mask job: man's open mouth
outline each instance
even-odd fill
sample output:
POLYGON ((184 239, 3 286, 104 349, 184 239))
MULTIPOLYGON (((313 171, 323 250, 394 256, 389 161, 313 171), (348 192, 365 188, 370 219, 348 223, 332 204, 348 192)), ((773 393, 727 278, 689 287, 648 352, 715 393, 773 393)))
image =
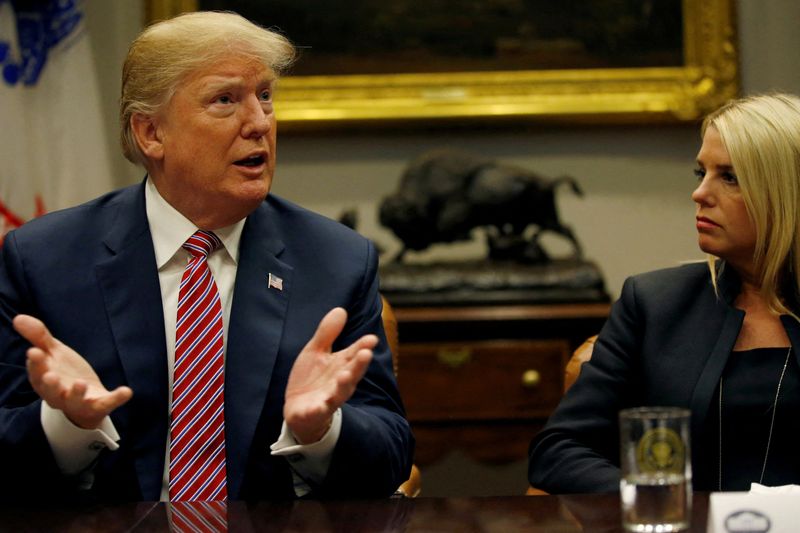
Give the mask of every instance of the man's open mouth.
POLYGON ((234 164, 241 166, 252 167, 256 167, 262 165, 266 158, 262 155, 256 155, 258 156, 253 156, 240 160, 234 162, 234 164))

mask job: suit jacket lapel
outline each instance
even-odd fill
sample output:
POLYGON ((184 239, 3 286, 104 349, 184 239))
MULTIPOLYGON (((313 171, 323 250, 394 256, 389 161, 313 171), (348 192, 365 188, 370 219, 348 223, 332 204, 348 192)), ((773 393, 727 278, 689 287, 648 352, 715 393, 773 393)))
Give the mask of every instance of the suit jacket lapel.
POLYGON ((144 205, 144 186, 122 192, 115 222, 104 241, 112 256, 96 266, 97 277, 101 287, 112 332, 127 382, 134 392, 133 400, 111 415, 123 439, 122 445, 132 445, 131 453, 136 459, 136 467, 143 499, 158 499, 161 489, 168 421, 168 377, 162 301, 154 251, 144 205), (157 450, 149 453, 142 450, 157 450))
POLYGON ((228 466, 228 494, 231 499, 238 498, 255 431, 263 410, 282 336, 286 311, 291 292, 293 267, 277 259, 284 247, 275 230, 276 220, 270 216, 270 207, 265 203, 249 216, 242 233, 226 351, 225 382, 226 458, 228 466), (282 290, 268 286, 269 274, 282 279, 282 290))
POLYGON ((796 363, 800 366, 800 324, 796 319, 789 315, 782 315, 781 318, 782 323, 786 331, 793 349, 796 363))
MULTIPOLYGON (((715 297, 714 304, 719 310, 713 308, 709 309, 709 313, 723 313, 723 320, 720 332, 706 361, 695 387, 690 403, 690 407, 692 414, 692 435, 702 435, 710 407, 713 401, 712 397, 723 372, 742 326, 745 312, 732 306, 740 290, 740 281, 731 268, 721 272, 718 278, 718 286, 719 296, 715 297)), ((704 460, 701 455, 710 453, 710 450, 701 450, 699 446, 694 446, 692 450, 693 461, 697 464, 704 460)))
POLYGON ((693 393, 690 405, 693 414, 692 418, 695 434, 700 434, 712 402, 712 397, 740 331, 744 317, 744 312, 734 308, 728 308, 721 331, 701 373, 693 393))

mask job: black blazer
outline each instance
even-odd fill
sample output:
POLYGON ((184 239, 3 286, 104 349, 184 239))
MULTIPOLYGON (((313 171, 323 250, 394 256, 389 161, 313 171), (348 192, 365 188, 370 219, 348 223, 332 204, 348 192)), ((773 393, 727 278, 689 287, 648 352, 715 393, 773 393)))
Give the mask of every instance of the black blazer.
MULTIPOLYGON (((717 477, 717 442, 707 442, 703 429, 716 387, 742 326, 744 312, 732 306, 740 288, 740 282, 732 269, 724 269, 718 278, 719 296, 715 295, 706 263, 696 263, 635 276, 626 280, 622 292, 596 342, 591 360, 583 366, 579 378, 567 393, 545 427, 530 444, 529 481, 533 486, 552 493, 600 492, 619 490, 618 411, 624 408, 644 405, 685 407, 692 409, 691 430, 694 486, 701 490, 714 490, 717 477)), ((800 323, 788 316, 782 316, 781 320, 793 346, 795 356, 800 363, 800 323)))
MULTIPOLYGON (((60 475, 39 422, 40 400, 30 387, 25 371, 0 366, 0 496, 100 500, 158 500, 161 488, 169 418, 167 366, 162 304, 152 240, 145 212, 143 184, 116 191, 84 205, 51 214, 30 222, 6 236, 0 266, 0 357, 4 362, 24 365, 27 342, 14 332, 10 320, 20 312, 41 318, 55 336, 85 356, 108 389, 125 384, 135 391, 132 400, 110 415, 121 436, 120 450, 102 453, 94 469, 94 484, 90 491, 76 491, 73 481, 60 475)), ((401 403, 382 326, 375 249, 370 242, 344 226, 271 195, 247 219, 242 234, 226 350, 225 393, 228 492, 231 499, 293 498, 292 476, 285 458, 271 456, 269 446, 277 439, 281 425, 285 386, 294 360, 327 310, 340 305, 349 312, 348 322, 334 349, 344 347, 365 333, 377 333, 381 339, 373 360, 352 398, 343 407, 343 425, 326 480, 313 494, 318 497, 370 497, 390 495, 409 475, 414 442, 401 403), (269 273, 284 279, 282 291, 267 287, 269 273)))

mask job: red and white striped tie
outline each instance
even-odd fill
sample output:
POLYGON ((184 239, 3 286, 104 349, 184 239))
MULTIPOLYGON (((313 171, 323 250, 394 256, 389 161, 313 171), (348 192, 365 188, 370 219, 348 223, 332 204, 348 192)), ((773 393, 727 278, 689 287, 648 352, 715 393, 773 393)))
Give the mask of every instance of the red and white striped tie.
POLYGON ((207 263, 207 255, 222 243, 213 232, 199 230, 182 245, 192 256, 183 274, 179 289, 170 442, 169 495, 170 501, 223 501, 227 499, 225 458, 223 328, 222 311, 218 289, 207 263))

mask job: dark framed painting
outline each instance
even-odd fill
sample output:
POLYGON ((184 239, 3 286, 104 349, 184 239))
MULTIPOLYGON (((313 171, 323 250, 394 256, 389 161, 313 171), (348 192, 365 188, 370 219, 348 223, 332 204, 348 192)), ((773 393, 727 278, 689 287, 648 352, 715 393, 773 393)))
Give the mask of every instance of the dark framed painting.
POLYGON ((346 124, 386 124, 398 121, 498 120, 614 123, 694 121, 738 93, 738 70, 733 0, 581 0, 569 3, 546 0, 347 0, 146 0, 147 20, 155 20, 198 9, 233 10, 258 23, 285 33, 299 48, 301 56, 289 75, 282 79, 277 106, 282 126, 312 126, 346 124))

